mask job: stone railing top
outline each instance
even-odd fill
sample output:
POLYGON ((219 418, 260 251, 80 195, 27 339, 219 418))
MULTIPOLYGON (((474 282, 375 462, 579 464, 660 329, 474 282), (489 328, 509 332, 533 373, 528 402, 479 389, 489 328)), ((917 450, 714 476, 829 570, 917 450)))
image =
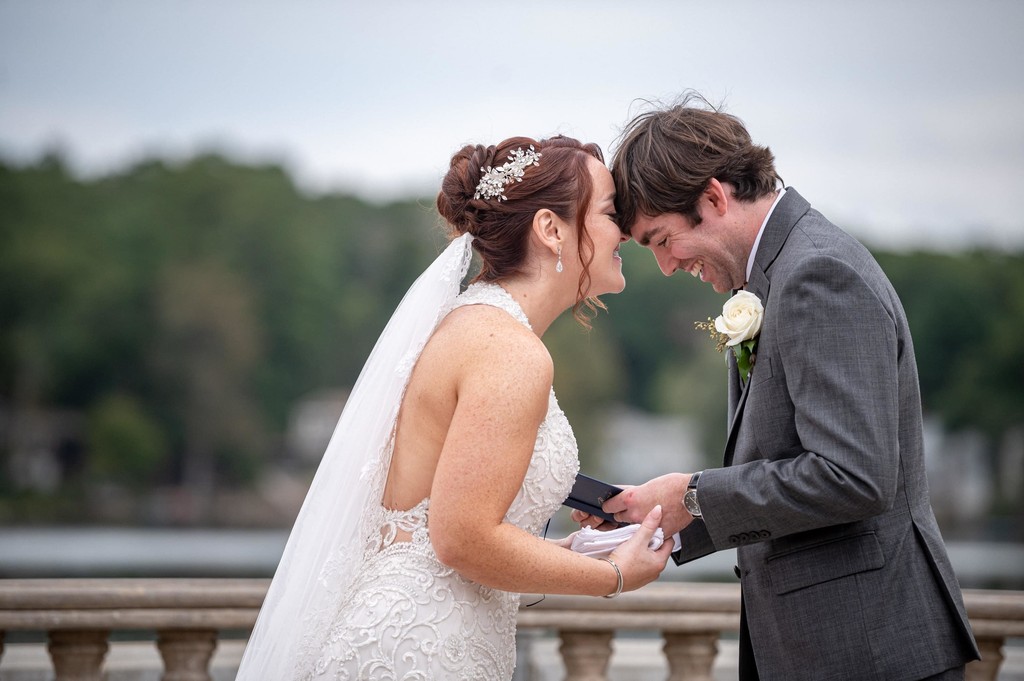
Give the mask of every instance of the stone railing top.
POLYGON ((85 630, 190 630, 247 629, 253 626, 269 584, 265 579, 17 579, 0 581, 0 630, 37 630, 52 631, 85 630))
POLYGON ((18 579, 0 580, 0 610, 59 609, 214 608, 222 607, 243 608, 260 608, 270 582, 265 579, 172 579, 147 578, 137 579, 99 578, 95 579, 18 579))
MULTIPOLYGON (((0 579, 0 630, 143 629, 247 629, 253 625, 270 581, 265 579, 110 579, 0 579)), ((658 582, 612 599, 577 596, 548 595, 538 604, 526 607, 541 597, 524 594, 518 622, 524 627, 570 627, 586 630, 611 629, 660 629, 668 631, 736 630, 739 622, 739 584, 658 582), (598 611, 613 615, 610 619, 587 615, 598 611)), ((1024 591, 965 590, 964 597, 972 626, 979 637, 1024 637, 1024 591)))

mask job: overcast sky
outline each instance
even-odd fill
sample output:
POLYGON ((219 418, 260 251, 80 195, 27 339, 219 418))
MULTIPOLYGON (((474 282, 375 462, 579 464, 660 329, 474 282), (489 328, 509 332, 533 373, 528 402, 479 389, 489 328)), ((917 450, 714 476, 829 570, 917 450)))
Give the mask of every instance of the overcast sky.
POLYGON ((451 154, 465 142, 492 143, 515 133, 538 137, 561 133, 597 142, 609 153, 619 131, 645 100, 670 100, 685 88, 696 88, 744 120, 756 141, 773 148, 782 177, 828 216, 873 246, 953 249, 974 244, 1024 248, 1024 218, 1016 205, 1024 184, 1024 3, 1016 0, 738 1, 717 3, 586 0, 505 0, 501 2, 288 0, 0 0, 0 157, 15 162, 34 160, 46 149, 60 148, 82 175, 112 172, 153 153, 178 160, 201 150, 219 149, 238 159, 282 162, 309 191, 343 190, 380 200, 413 194, 432 196, 451 154))

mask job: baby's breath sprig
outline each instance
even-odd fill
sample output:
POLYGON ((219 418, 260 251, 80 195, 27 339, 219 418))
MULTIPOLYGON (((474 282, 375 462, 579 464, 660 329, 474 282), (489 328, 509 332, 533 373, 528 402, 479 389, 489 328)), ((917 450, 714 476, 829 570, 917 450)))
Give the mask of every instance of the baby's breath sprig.
POLYGON ((714 320, 709 316, 706 322, 694 322, 695 329, 707 331, 712 340, 716 342, 716 351, 723 352, 729 337, 725 334, 717 331, 714 320))

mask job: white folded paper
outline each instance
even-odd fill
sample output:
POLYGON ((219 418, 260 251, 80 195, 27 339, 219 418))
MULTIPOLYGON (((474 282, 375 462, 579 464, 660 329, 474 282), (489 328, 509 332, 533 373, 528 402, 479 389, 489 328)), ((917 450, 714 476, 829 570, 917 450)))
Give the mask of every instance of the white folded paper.
MULTIPOLYGON (((621 544, 631 538, 640 527, 640 524, 631 524, 614 530, 602 531, 584 527, 574 536, 571 545, 573 551, 595 558, 609 555, 621 544)), ((656 550, 661 547, 664 541, 664 534, 662 528, 657 528, 648 546, 652 550, 656 550)), ((673 538, 674 542, 674 551, 680 550, 681 545, 678 534, 674 534, 673 538)))

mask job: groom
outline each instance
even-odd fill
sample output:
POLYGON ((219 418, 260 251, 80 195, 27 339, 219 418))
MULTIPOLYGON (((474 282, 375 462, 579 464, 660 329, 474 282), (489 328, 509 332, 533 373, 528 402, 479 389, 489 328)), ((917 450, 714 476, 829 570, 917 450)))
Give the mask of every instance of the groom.
POLYGON ((868 250, 821 215, 793 188, 783 189, 769 148, 755 145, 741 122, 691 93, 680 105, 640 115, 627 127, 612 164, 622 231, 652 251, 666 277, 682 269, 722 293, 744 289, 761 299, 763 318, 748 379, 740 375, 733 352, 729 352, 729 431, 722 468, 666 475, 625 491, 603 505, 619 519, 638 523, 655 504, 663 505, 666 533, 682 530, 682 550, 674 556, 679 564, 715 551, 736 547, 742 592, 740 679, 875 679, 963 679, 965 662, 979 658, 959 589, 928 499, 918 378, 910 329, 896 292, 868 250))

